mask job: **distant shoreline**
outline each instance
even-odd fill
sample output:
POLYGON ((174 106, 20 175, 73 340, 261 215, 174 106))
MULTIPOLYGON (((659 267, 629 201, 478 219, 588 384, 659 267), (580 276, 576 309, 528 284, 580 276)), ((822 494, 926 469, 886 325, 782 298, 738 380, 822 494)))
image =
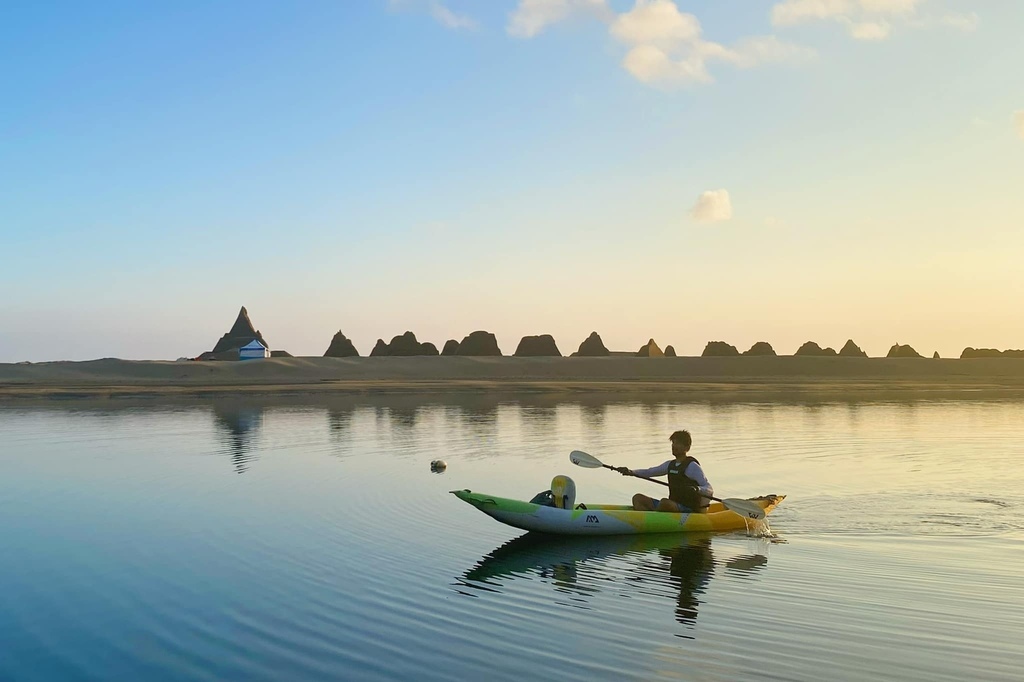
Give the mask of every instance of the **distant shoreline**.
POLYGON ((195 362, 103 360, 0 365, 0 401, 191 398, 238 396, 318 396, 458 393, 462 394, 525 393, 569 396, 583 394, 663 396, 667 399, 688 399, 708 395, 735 397, 765 395, 879 399, 919 398, 952 399, 991 398, 1024 398, 1024 360, 1003 358, 952 359, 809 357, 790 356, 645 358, 616 356, 551 358, 477 357, 285 358, 232 362, 195 362))

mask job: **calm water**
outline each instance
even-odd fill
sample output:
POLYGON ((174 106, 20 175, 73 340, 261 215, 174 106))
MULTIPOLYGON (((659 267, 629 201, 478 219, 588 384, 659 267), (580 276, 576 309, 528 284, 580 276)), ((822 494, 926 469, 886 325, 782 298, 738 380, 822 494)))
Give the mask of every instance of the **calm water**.
POLYGON ((1024 403, 735 404, 546 404, 405 398, 393 403, 260 406, 242 403, 96 408, 68 404, 0 410, 0 680, 464 680, 468 679, 807 680, 838 679, 1021 680, 1024 663, 1024 403), (729 535, 536 541, 485 516, 447 492, 461 487, 525 499, 547 488, 554 474, 571 475, 581 502, 625 502, 635 492, 661 493, 658 485, 570 465, 568 451, 581 448, 614 465, 649 466, 667 457, 669 432, 689 427, 698 456, 720 496, 789 495, 770 519, 775 538, 729 535), (429 462, 446 459, 448 472, 433 475, 429 462))

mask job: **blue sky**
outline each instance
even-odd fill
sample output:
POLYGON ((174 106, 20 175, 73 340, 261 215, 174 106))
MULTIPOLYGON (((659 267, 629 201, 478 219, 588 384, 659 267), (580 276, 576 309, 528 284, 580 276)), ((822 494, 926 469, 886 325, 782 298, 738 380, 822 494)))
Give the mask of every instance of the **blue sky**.
POLYGON ((897 342, 954 356, 965 346, 1024 347, 1020 256, 1024 249, 1024 43, 1024 2, 947 0, 628 0, 378 0, 340 3, 21 3, 0 8, 0 248, 0 362, 107 357, 170 359, 209 350, 243 304, 272 346, 300 355, 320 355, 339 328, 363 351, 408 329, 437 345, 480 328, 495 332, 507 354, 525 334, 552 333, 567 355, 594 329, 615 349, 636 349, 650 337, 694 355, 711 339, 744 347, 764 339, 786 354, 808 339, 837 347, 851 337, 875 355, 897 342))

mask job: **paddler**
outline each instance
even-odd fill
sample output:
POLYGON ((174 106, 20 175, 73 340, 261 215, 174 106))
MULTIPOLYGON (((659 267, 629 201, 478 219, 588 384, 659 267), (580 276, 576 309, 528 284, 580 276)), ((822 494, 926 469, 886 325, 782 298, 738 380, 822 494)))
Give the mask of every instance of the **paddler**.
POLYGON ((671 434, 670 439, 673 458, 657 466, 646 469, 631 470, 626 467, 614 468, 623 475, 650 478, 666 475, 669 487, 669 496, 660 500, 656 500, 646 495, 638 493, 632 497, 633 509, 640 511, 659 511, 679 513, 706 513, 714 492, 698 461, 688 454, 692 444, 691 434, 685 430, 680 430, 671 434))

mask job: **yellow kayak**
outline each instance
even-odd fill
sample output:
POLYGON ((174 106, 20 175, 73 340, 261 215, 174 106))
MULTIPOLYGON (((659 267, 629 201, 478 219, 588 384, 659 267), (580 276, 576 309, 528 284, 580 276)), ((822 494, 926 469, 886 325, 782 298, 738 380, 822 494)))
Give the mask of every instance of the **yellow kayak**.
MULTIPOLYGON (((629 505, 579 504, 570 509, 565 509, 474 492, 467 489, 449 492, 501 523, 529 531, 566 535, 609 535, 723 531, 746 529, 748 522, 743 516, 725 508, 722 503, 711 503, 707 513, 676 513, 634 510, 629 505)), ((787 497, 773 494, 747 499, 769 513, 787 497)))

